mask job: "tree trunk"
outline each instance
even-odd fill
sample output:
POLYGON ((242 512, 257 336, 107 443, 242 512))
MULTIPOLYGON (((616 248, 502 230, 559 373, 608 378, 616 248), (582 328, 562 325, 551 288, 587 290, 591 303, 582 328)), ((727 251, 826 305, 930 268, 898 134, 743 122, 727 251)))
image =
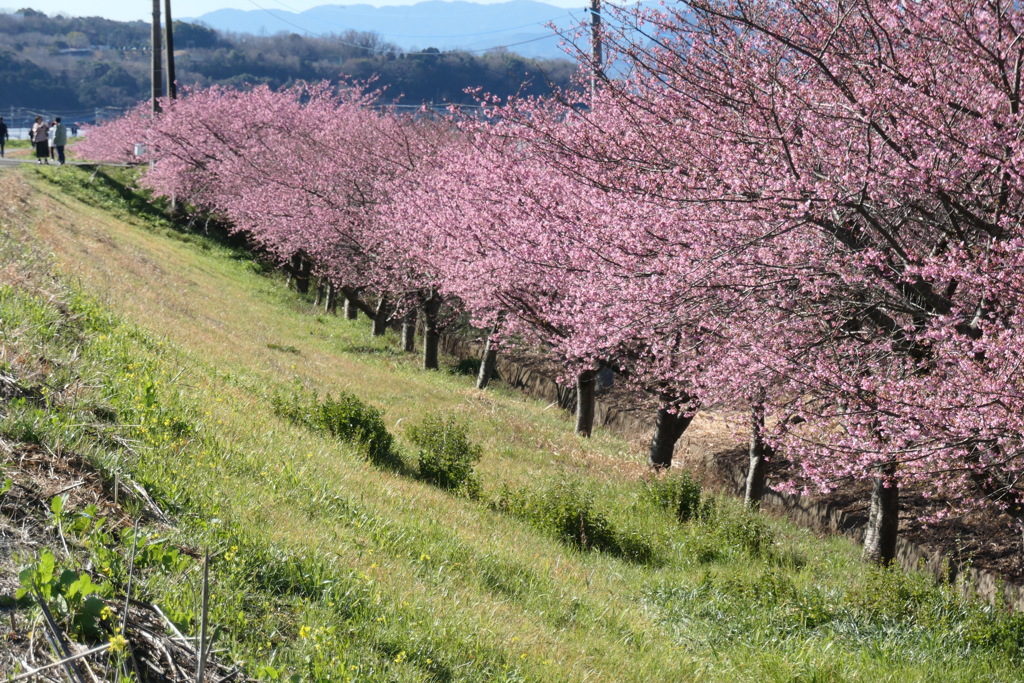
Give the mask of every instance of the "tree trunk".
POLYGON ((331 281, 328 279, 326 286, 326 294, 324 302, 324 311, 329 314, 336 315, 337 313, 337 290, 331 281))
POLYGON ((318 307, 325 298, 326 294, 326 289, 325 282, 323 278, 318 278, 314 303, 314 307, 318 307))
POLYGON ((402 337, 403 351, 412 353, 415 349, 415 336, 417 317, 417 313, 415 309, 411 309, 403 316, 402 333, 402 337))
POLYGON ((354 320, 358 318, 358 307, 353 296, 345 295, 344 297, 345 301, 344 306, 344 317, 348 320, 354 320))
POLYGON ((435 292, 423 302, 424 340, 423 368, 429 370, 436 370, 439 366, 439 356, 438 352, 440 335, 437 329, 438 316, 440 309, 440 298, 435 292))
POLYGON ((381 295, 373 317, 372 332, 372 336, 383 336, 386 332, 387 326, 387 322, 389 318, 389 309, 387 299, 385 295, 381 295))
POLYGON ((296 279, 297 291, 302 294, 307 294, 309 291, 311 282, 310 271, 310 264, 304 257, 300 261, 300 267, 301 269, 296 279))
POLYGON ((175 195, 172 195, 169 199, 168 210, 168 214, 171 219, 176 221, 185 218, 184 212, 175 195))
POLYGON ((689 415, 678 405, 662 405, 657 412, 655 431, 649 446, 649 465, 654 468, 671 468, 675 447, 679 439, 692 421, 694 415, 689 415))
POLYGON ((477 385, 477 389, 485 389, 488 385, 495 372, 497 355, 497 350, 493 345, 491 337, 489 335, 486 342, 482 360, 479 371, 477 385))
POLYGON ((862 559, 885 566, 891 563, 895 558, 898 533, 899 493, 898 484, 894 477, 895 467, 891 465, 883 468, 879 476, 874 478, 862 559))
POLYGON ((749 451, 749 468, 746 482, 745 503, 751 507, 757 507, 763 497, 766 481, 766 458, 771 452, 770 448, 765 444, 763 439, 765 414, 763 403, 757 403, 751 406, 751 431, 749 451))
POLYGON ((579 374, 577 378, 577 394, 576 423, 575 430, 577 434, 586 437, 590 437, 592 432, 595 412, 596 388, 597 371, 593 370, 588 370, 579 374))
POLYGON ((308 293, 310 285, 310 267, 308 262, 302 254, 298 253, 293 255, 290 261, 290 265, 296 290, 299 294, 304 294, 308 293))

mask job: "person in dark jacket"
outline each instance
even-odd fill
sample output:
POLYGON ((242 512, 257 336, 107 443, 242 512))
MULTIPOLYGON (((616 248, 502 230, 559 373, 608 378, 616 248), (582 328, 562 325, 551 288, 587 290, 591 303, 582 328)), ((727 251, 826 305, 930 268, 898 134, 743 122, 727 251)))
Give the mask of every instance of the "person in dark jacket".
POLYGON ((3 158, 5 155, 5 148, 6 142, 9 138, 9 134, 7 126, 4 122, 3 117, 0 117, 0 158, 3 158))
POLYGON ((61 117, 56 117, 53 124, 53 135, 52 144, 56 151, 59 165, 65 165, 65 154, 64 150, 67 142, 67 130, 65 125, 61 121, 61 117))

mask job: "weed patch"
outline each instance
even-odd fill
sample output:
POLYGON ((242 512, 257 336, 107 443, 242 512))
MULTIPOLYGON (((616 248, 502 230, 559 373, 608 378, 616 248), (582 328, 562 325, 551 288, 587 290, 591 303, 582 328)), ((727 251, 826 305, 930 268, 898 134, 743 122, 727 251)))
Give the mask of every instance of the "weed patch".
POLYGON ((657 475, 643 482, 643 497, 655 505, 670 512, 679 521, 686 522, 695 517, 706 516, 711 513, 714 504, 702 498, 702 488, 700 483, 693 480, 689 473, 685 470, 678 473, 667 473, 663 475, 657 475))
POLYGON ((328 434, 342 441, 359 445, 368 459, 376 465, 392 469, 402 469, 404 465, 394 443, 394 439, 384 424, 382 411, 361 401, 358 397, 342 392, 335 398, 329 395, 321 400, 318 394, 295 391, 289 394, 277 394, 271 397, 271 404, 275 413, 314 431, 328 434))
POLYGON ((525 520, 536 528, 552 535, 568 545, 583 550, 599 550, 634 562, 645 563, 654 560, 655 550, 654 545, 639 535, 625 532, 614 525, 606 513, 595 504, 595 492, 580 482, 557 482, 537 489, 524 487, 513 489, 503 485, 494 506, 497 510, 525 520))
POLYGON ((753 640, 775 647, 792 640, 822 639, 852 650, 874 651, 894 659, 912 657, 911 652, 923 642, 934 642, 936 663, 952 662, 971 653, 988 652, 1016 659, 1024 652, 1024 615, 1005 613, 959 595, 955 586, 936 586, 933 580, 923 575, 876 568, 865 569, 864 581, 845 588, 821 589, 775 568, 765 567, 755 574, 719 575, 707 571, 695 584, 687 586, 661 586, 648 592, 646 597, 676 629, 678 639, 701 638, 711 647, 730 647, 753 640), (722 613, 738 615, 727 622, 721 620, 722 613))
POLYGON ((408 427, 409 439, 420 448, 418 457, 419 477, 442 488, 457 491, 472 498, 479 498, 480 488, 479 481, 474 474, 474 465, 482 457, 482 448, 468 440, 465 427, 457 422, 453 416, 428 415, 421 424, 408 427))

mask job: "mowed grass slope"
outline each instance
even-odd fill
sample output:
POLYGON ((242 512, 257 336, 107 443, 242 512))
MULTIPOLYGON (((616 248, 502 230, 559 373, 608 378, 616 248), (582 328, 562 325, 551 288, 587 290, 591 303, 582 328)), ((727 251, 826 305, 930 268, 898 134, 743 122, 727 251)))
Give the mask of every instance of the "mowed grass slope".
MULTIPOLYGON (((74 366, 88 400, 37 426, 38 439, 72 443, 108 468, 120 468, 141 481, 180 519, 179 542, 213 551, 216 582, 211 608, 221 648, 261 678, 307 680, 608 680, 1021 680, 1024 621, 935 588, 925 578, 868 569, 858 561, 859 549, 844 539, 822 539, 782 522, 747 514, 729 500, 707 504, 687 523, 657 505, 640 458, 613 434, 577 439, 566 415, 505 390, 477 392, 470 377, 419 370, 418 359, 401 353, 395 336, 372 339, 368 323, 321 315, 243 254, 172 226, 100 174, 68 168, 21 170, 0 175, 3 230, 20 245, 5 247, 0 293, 5 345, 27 355, 35 347, 74 366), (352 446, 300 427, 274 413, 272 398, 294 392, 324 396, 343 390, 382 410, 406 465, 405 471, 375 467, 352 446), (456 495, 418 479, 407 428, 437 414, 454 415, 481 449, 479 499, 456 495), (574 499, 614 541, 604 550, 579 550, 545 529, 544 506, 574 499), (102 430, 84 429, 78 413, 91 403, 108 406, 118 419, 102 430), (80 332, 72 342, 46 334, 41 320, 66 314, 80 332)), ((187 627, 195 628, 195 580, 186 575, 154 577, 146 588, 187 627)), ((12 410, 0 427, 9 436, 31 417, 12 410)))

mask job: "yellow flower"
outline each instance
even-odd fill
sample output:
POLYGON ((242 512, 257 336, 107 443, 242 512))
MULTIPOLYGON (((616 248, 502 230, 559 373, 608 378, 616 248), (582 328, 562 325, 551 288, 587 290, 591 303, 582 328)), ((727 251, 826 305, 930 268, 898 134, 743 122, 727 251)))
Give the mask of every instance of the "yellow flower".
POLYGON ((117 653, 123 652, 126 648, 128 643, 125 637, 119 633, 110 638, 109 642, 111 651, 117 653))
POLYGON ((311 627, 307 626, 302 626, 299 631, 299 637, 304 639, 309 637, 312 631, 311 627))

